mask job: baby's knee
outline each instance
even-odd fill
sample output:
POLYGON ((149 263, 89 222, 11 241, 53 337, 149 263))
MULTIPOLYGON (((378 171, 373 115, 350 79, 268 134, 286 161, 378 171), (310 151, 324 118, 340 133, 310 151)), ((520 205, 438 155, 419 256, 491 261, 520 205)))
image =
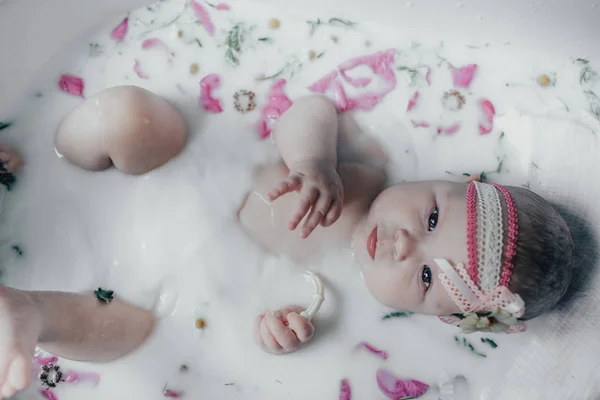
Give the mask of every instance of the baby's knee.
POLYGON ((126 87, 123 96, 121 128, 119 133, 110 141, 108 149, 111 159, 115 166, 125 173, 136 174, 142 174, 161 166, 179 154, 187 143, 188 131, 186 123, 180 114, 165 100, 145 90, 134 87, 126 87))
POLYGON ((148 91, 134 86, 122 86, 108 89, 87 100, 68 116, 59 129, 57 136, 57 150, 71 162, 83 168, 97 170, 108 168, 112 164, 125 173, 134 174, 142 174, 161 166, 180 153, 187 142, 188 132, 187 126, 183 118, 168 102, 148 91))

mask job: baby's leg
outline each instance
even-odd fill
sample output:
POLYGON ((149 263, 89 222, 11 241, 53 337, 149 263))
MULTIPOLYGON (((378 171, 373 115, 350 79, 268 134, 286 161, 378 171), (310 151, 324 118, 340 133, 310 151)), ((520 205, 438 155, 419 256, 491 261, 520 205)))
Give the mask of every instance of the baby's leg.
POLYGON ((188 130, 186 123, 180 114, 165 100, 144 89, 133 86, 120 86, 107 89, 89 98, 67 116, 59 128, 56 138, 56 147, 59 153, 72 163, 82 168, 95 171, 104 170, 113 165, 123 172, 130 174, 143 174, 161 166, 180 153, 187 142, 188 130))
POLYGON ((0 398, 6 398, 27 387, 30 382, 32 356, 36 343, 45 350, 59 356, 73 360, 103 362, 114 360, 131 352, 140 346, 150 334, 155 324, 155 318, 151 312, 135 308, 115 299, 108 304, 102 303, 92 294, 80 294, 61 292, 26 292, 0 286, 0 398))

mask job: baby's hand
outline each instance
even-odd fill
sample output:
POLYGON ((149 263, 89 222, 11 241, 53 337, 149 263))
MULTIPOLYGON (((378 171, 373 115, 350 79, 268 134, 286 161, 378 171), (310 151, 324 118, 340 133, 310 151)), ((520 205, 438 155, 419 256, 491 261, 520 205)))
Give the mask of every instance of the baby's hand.
POLYGON ((339 174, 333 165, 328 163, 317 163, 309 161, 290 166, 290 173, 288 177, 277 185, 272 191, 267 194, 269 201, 274 201, 285 194, 296 191, 300 193, 300 202, 297 210, 288 224, 289 230, 295 230, 305 217, 301 235, 304 238, 308 237, 319 224, 324 227, 328 227, 337 221, 341 214, 343 203, 343 187, 339 174))
POLYGON ((302 345, 307 342, 312 338, 314 331, 314 326, 299 314, 304 310, 299 307, 292 307, 273 312, 268 312, 257 317, 255 329, 255 338, 257 343, 267 352, 278 355, 291 353, 295 351, 302 345))
POLYGON ((6 171, 13 174, 18 172, 23 166, 23 162, 19 154, 12 150, 8 147, 4 145, 0 145, 0 163, 5 167, 6 171))

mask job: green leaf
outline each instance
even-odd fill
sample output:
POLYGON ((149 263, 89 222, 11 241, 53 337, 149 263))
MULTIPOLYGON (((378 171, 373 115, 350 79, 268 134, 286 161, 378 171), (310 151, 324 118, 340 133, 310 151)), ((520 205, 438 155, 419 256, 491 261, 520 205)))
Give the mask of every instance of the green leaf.
POLYGON ((482 171, 480 174, 480 182, 483 183, 487 182, 487 175, 485 171, 482 171))
POLYGON ((462 176, 469 177, 472 175, 468 173, 462 173, 462 176))
POLYGON ((270 42, 272 39, 268 37, 262 37, 258 39, 259 41, 266 42, 270 42))
POLYGON ((11 248, 19 257, 23 256, 23 251, 20 246, 16 245, 13 245, 11 248))
POLYGON ((11 122, 4 122, 0 121, 0 131, 4 130, 12 126, 13 123, 11 122))
POLYGON ((503 130, 500 135, 500 139, 504 138, 505 134, 505 133, 503 130))
POLYGON ((111 302, 113 300, 113 296, 114 292, 111 290, 103 290, 102 288, 98 288, 94 293, 99 301, 107 304, 111 302))
POLYGON ((0 163, 0 184, 4 185, 9 192, 16 181, 16 177, 13 174, 8 172, 2 163, 0 163))
POLYGON ((463 344, 462 345, 462 347, 469 350, 473 354, 483 358, 487 358, 487 355, 480 352, 476 350, 474 346, 465 338, 463 336, 462 341, 461 341, 458 336, 454 335, 455 342, 459 345, 463 344))
POLYGON ((339 23, 350 27, 356 25, 356 23, 348 20, 346 20, 339 18, 333 18, 329 19, 329 24, 339 23))
POLYGON ((226 60, 236 67, 239 66, 239 56, 242 51, 242 47, 244 43, 246 34, 248 30, 243 23, 236 23, 228 33, 225 43, 227 49, 226 52, 226 60))
POLYGON ((394 318, 406 318, 414 314, 411 312, 392 312, 386 315, 381 319, 386 320, 394 318))
POLYGON ((502 171, 503 165, 503 161, 505 160, 501 159, 499 162, 498 166, 497 167, 496 172, 499 173, 502 171))
POLYGON ((279 77, 282 73, 283 75, 284 69, 281 69, 281 70, 274 74, 273 75, 264 77, 256 78, 256 81, 263 81, 273 79, 279 77))
POLYGON ((196 38, 195 40, 199 47, 201 48, 203 47, 202 44, 199 39, 196 38))
POLYGON ((488 338, 482 338, 480 339, 482 343, 488 344, 491 348, 496 349, 498 346, 495 341, 492 340, 488 338))

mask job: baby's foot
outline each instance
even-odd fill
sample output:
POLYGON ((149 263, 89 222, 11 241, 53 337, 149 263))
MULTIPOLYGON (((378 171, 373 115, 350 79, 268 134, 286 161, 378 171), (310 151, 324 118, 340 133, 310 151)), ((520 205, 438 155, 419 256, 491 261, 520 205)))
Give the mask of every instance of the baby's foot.
POLYGON ((17 173, 23 166, 23 163, 22 159, 18 153, 8 147, 4 145, 0 145, 0 162, 6 171, 7 172, 13 174, 17 173))
POLYGON ((31 377, 31 364, 34 348, 40 335, 42 327, 42 318, 32 299, 28 293, 0 286, 0 399, 12 397, 16 392, 24 389, 29 385, 31 377))

